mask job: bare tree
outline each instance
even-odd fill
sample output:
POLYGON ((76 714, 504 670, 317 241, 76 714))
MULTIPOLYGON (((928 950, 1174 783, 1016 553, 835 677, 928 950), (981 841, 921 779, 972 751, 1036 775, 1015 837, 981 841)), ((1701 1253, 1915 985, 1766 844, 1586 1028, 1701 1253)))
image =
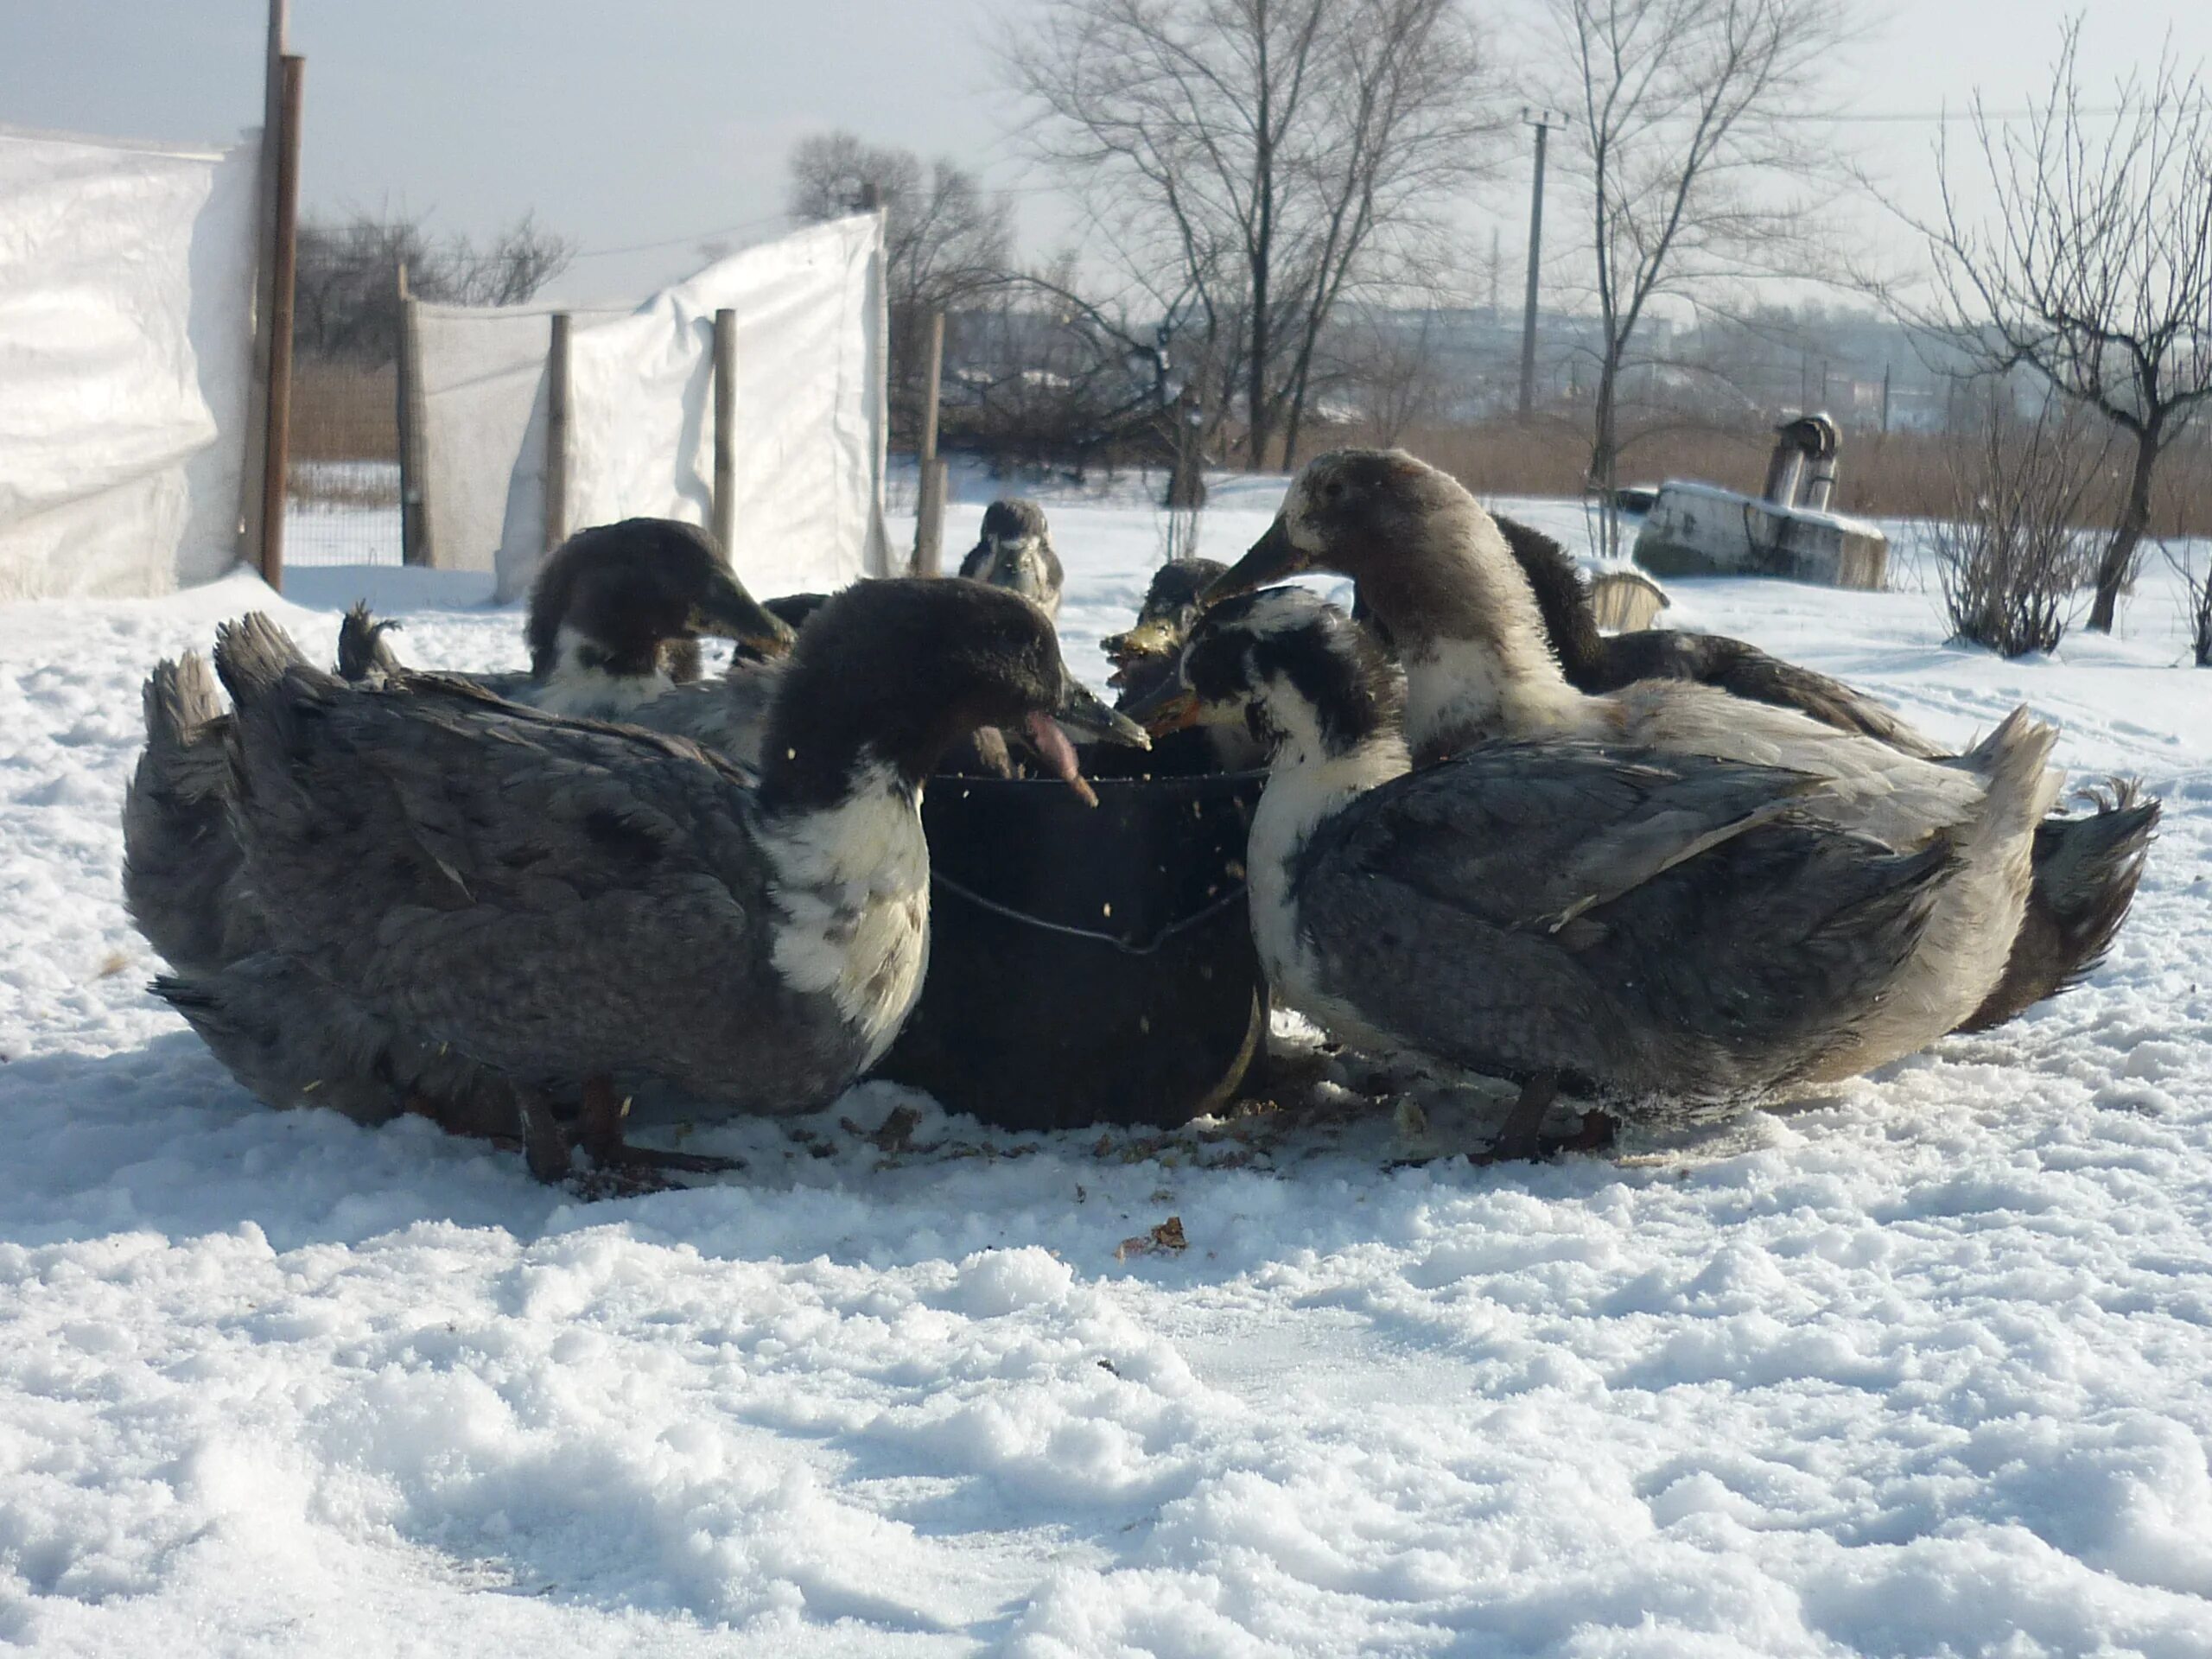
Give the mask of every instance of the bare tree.
POLYGON ((1336 332, 1332 378, 1375 443, 1395 446, 1411 426, 1436 416, 1443 406, 1446 387, 1435 351, 1440 321, 1433 306, 1409 309, 1360 308, 1348 315, 1336 332))
POLYGON ((489 306, 525 302, 568 267, 575 253, 572 240, 543 229, 528 213, 480 245, 466 236, 435 237, 423 217, 389 210, 377 213, 358 213, 342 222, 308 219, 299 226, 295 298, 295 346, 304 355, 350 359, 372 365, 393 360, 398 330, 397 272, 405 265, 410 290, 417 297, 440 302, 489 306))
POLYGON ((2023 366, 2117 428, 2133 449, 2128 486, 2114 528, 2098 563, 2089 630, 2110 631, 2120 592, 2133 577, 2151 513, 2152 482, 2161 457, 2212 394, 2212 94, 2196 69, 2183 70, 2168 48, 2148 79, 2133 72, 2118 86, 2112 114, 2088 108, 2078 70, 2079 21, 2067 27, 2048 90, 2020 128, 1997 122, 1977 99, 1973 125, 1983 184, 1993 205, 1978 218, 1958 199, 1949 154, 1939 143, 1943 217, 1927 230, 1935 264, 1937 323, 1996 372, 2023 366))
POLYGON ((1953 479, 1954 505, 1930 532, 1953 635, 2011 658, 2056 649, 2071 620, 2077 592, 2092 563, 2082 524, 2101 469, 2102 448, 2076 407, 2053 397, 2024 419, 2015 413, 2008 390, 2000 384, 1986 387, 1981 417, 1953 479))
MULTIPOLYGON (((1815 103, 1830 56, 1858 28, 1850 0, 1545 0, 1569 63, 1563 168, 1586 194, 1587 227, 1600 326, 1588 481, 1599 501, 1610 502, 1619 480, 1619 398, 1624 366, 1653 300, 1663 295, 1694 296, 1713 283, 1777 270, 1806 243, 1816 219, 1806 203, 1784 194, 1825 168, 1825 155, 1793 122, 1815 103)), ((1618 524, 1610 512, 1599 512, 1607 556, 1618 552, 1618 524)))
POLYGON ((848 131, 836 131, 800 139, 789 156, 789 210, 798 219, 817 222, 856 212, 871 197, 885 209, 891 381, 895 423, 904 432, 916 429, 924 368, 921 361, 930 314, 976 296, 1003 276, 1011 260, 1011 208, 1006 199, 986 193, 972 174, 944 157, 926 164, 911 149, 868 144, 848 131))
POLYGON ((1456 0, 1043 0, 1033 25, 1018 34, 1005 59, 1008 80, 1038 106, 1028 143, 1077 193, 1131 276, 1161 297, 1192 293, 1217 361, 1232 369, 1243 395, 1247 461, 1262 466, 1281 431, 1286 465, 1294 461, 1323 330, 1348 293, 1390 283, 1403 264, 1433 253, 1455 189, 1478 168, 1495 124, 1487 111, 1478 35, 1456 0))

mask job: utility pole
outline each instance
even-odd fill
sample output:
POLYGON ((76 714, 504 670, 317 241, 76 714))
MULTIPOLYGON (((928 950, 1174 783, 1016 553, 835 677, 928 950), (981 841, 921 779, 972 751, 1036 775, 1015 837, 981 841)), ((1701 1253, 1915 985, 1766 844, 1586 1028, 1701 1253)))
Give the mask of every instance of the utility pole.
POLYGON ((1524 423, 1532 416, 1544 179, 1548 133, 1555 127, 1564 127, 1566 120, 1549 111, 1523 107, 1521 119, 1535 129, 1535 162, 1519 397, 1519 417, 1524 423))

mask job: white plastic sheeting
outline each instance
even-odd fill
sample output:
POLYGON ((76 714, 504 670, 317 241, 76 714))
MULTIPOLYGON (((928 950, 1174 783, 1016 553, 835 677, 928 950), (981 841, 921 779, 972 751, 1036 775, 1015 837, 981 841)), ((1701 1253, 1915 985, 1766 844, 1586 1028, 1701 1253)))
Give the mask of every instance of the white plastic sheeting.
POLYGON ((237 559, 251 372, 257 143, 224 152, 132 144, 0 128, 0 598, 154 594, 220 574, 237 559))
POLYGON ((736 313, 734 569, 756 593, 828 588, 889 567, 880 507, 886 433, 883 372, 886 336, 880 219, 873 213, 825 224, 729 256, 625 314, 541 306, 487 309, 424 306, 419 310, 426 411, 424 492, 435 563, 445 568, 495 570, 503 600, 524 593, 543 554, 546 361, 553 311, 571 314, 567 523, 571 529, 642 514, 710 523, 713 476, 712 324, 716 309, 736 313))

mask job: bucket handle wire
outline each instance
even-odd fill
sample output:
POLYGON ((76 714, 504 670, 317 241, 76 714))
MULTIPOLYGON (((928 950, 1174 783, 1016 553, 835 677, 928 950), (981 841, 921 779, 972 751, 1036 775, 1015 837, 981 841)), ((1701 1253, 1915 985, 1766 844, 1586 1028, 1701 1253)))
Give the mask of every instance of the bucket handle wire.
POLYGON ((1240 881, 1189 916, 1166 925, 1147 943, 1135 944, 1107 931, 1052 922, 988 898, 946 874, 932 870, 932 885, 941 887, 978 908, 1039 930, 1110 945, 1126 955, 1142 957, 1154 954, 1173 938, 1210 919, 1244 899, 1248 884, 1240 881))

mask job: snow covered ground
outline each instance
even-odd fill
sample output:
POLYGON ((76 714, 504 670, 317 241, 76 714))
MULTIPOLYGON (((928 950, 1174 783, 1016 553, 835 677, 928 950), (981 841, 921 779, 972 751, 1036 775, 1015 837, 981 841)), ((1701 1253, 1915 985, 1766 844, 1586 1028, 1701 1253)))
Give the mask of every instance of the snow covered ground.
MULTIPOLYGON (((162 601, 0 607, 0 1637, 43 1654, 747 1654, 1844 1656, 2212 1653, 2212 673, 2186 668, 2171 578, 2150 569, 2115 639, 2070 639, 2056 661, 2008 664, 1943 645, 1936 599, 1904 569, 1900 591, 1872 596, 1751 582, 1675 582, 1672 623, 1735 632, 1880 691, 1931 731, 1963 741, 2022 698, 2065 727, 2061 759, 2085 778, 2136 772, 2168 806, 2132 926, 2093 983, 2006 1029, 1936 1049, 1796 1109, 1548 1167, 1389 1166, 1411 1148, 1388 1122, 1278 1141, 1000 1134, 925 1109, 909 1152, 882 1152, 863 1135, 909 1096, 866 1085, 817 1120, 701 1130, 693 1144, 742 1154, 745 1173, 693 1191, 592 1205, 531 1183, 518 1160, 404 1122, 380 1131, 257 1107, 143 988, 156 966, 121 912, 118 817, 146 667, 270 594, 244 577, 162 601), (1175 1215, 1187 1249, 1117 1252, 1175 1215)), ((519 661, 517 614, 480 608, 484 582, 409 570, 299 570, 280 614, 318 652, 358 591, 409 620, 408 655, 459 667, 519 661)), ((1149 576, 1158 517, 1126 490, 1050 502, 1071 577, 1069 648, 1087 672, 1149 576)), ((1203 550, 1230 556, 1262 529, 1280 486, 1239 480, 1217 495, 1203 550)), ((1580 539, 1578 509, 1518 502, 1529 517, 1580 539)))

